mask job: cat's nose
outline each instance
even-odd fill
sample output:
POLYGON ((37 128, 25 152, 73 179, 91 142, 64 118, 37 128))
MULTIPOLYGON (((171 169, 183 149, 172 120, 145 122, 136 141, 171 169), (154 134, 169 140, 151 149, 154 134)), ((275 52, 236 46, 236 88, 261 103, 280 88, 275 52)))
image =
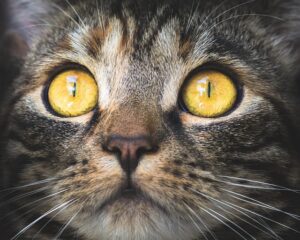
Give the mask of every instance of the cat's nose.
POLYGON ((117 153, 120 164, 124 171, 130 175, 136 168, 142 156, 147 153, 154 152, 157 150, 157 146, 154 145, 149 137, 145 135, 126 137, 119 135, 113 135, 108 138, 105 148, 110 152, 117 153))

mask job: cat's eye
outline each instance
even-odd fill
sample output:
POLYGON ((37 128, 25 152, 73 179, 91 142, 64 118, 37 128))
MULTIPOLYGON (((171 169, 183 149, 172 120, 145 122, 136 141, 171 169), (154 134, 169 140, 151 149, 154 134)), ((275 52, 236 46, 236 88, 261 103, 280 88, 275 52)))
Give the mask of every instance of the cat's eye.
POLYGON ((236 102, 238 94, 238 90, 235 84, 232 79, 228 76, 220 72, 212 70, 205 70, 200 72, 199 72, 193 76, 187 81, 182 90, 182 101, 186 109, 192 114, 201 117, 205 117, 210 118, 217 117, 221 116, 231 110, 234 106, 236 102))
POLYGON ((91 111, 96 105, 98 101, 98 87, 96 82, 94 78, 88 73, 84 71, 80 70, 69 70, 59 74, 54 78, 50 84, 48 91, 48 100, 50 105, 54 112, 61 116, 66 117, 74 117, 82 115, 87 113, 91 111))

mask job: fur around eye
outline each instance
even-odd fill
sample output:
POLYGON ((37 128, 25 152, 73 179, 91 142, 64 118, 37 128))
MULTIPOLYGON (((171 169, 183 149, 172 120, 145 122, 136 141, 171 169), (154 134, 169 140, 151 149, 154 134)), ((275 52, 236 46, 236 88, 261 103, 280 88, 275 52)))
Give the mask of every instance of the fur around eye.
POLYGON ((54 78, 50 84, 48 92, 48 100, 50 105, 54 112, 64 117, 74 117, 82 115, 89 112, 96 106, 98 99, 98 87, 96 82, 93 77, 89 74, 81 70, 69 70, 59 74, 54 78))

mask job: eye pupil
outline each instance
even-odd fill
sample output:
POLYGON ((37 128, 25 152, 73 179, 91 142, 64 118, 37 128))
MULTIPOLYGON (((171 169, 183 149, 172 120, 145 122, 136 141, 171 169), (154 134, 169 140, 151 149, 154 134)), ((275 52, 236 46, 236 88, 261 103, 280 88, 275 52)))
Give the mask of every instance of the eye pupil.
POLYGON ((74 82, 73 91, 73 97, 75 97, 76 96, 77 84, 78 83, 74 82))
POLYGON ((211 96, 211 83, 212 82, 208 81, 208 92, 207 90, 208 94, 208 98, 212 97, 211 96))

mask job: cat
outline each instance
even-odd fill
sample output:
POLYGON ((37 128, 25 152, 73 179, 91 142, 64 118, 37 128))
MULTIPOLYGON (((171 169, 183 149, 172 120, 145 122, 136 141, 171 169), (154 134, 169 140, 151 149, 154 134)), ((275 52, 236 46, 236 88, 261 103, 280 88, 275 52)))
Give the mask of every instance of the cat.
POLYGON ((67 0, 59 1, 33 0, 8 0, 6 32, 2 39, 2 48, 7 53, 1 55, 3 65, 1 107, 1 211, 0 238, 4 240, 28 239, 135 240, 195 240, 276 239, 295 240, 300 238, 299 158, 300 102, 299 68, 300 32, 300 2, 296 0, 207 1, 203 0, 67 0))

